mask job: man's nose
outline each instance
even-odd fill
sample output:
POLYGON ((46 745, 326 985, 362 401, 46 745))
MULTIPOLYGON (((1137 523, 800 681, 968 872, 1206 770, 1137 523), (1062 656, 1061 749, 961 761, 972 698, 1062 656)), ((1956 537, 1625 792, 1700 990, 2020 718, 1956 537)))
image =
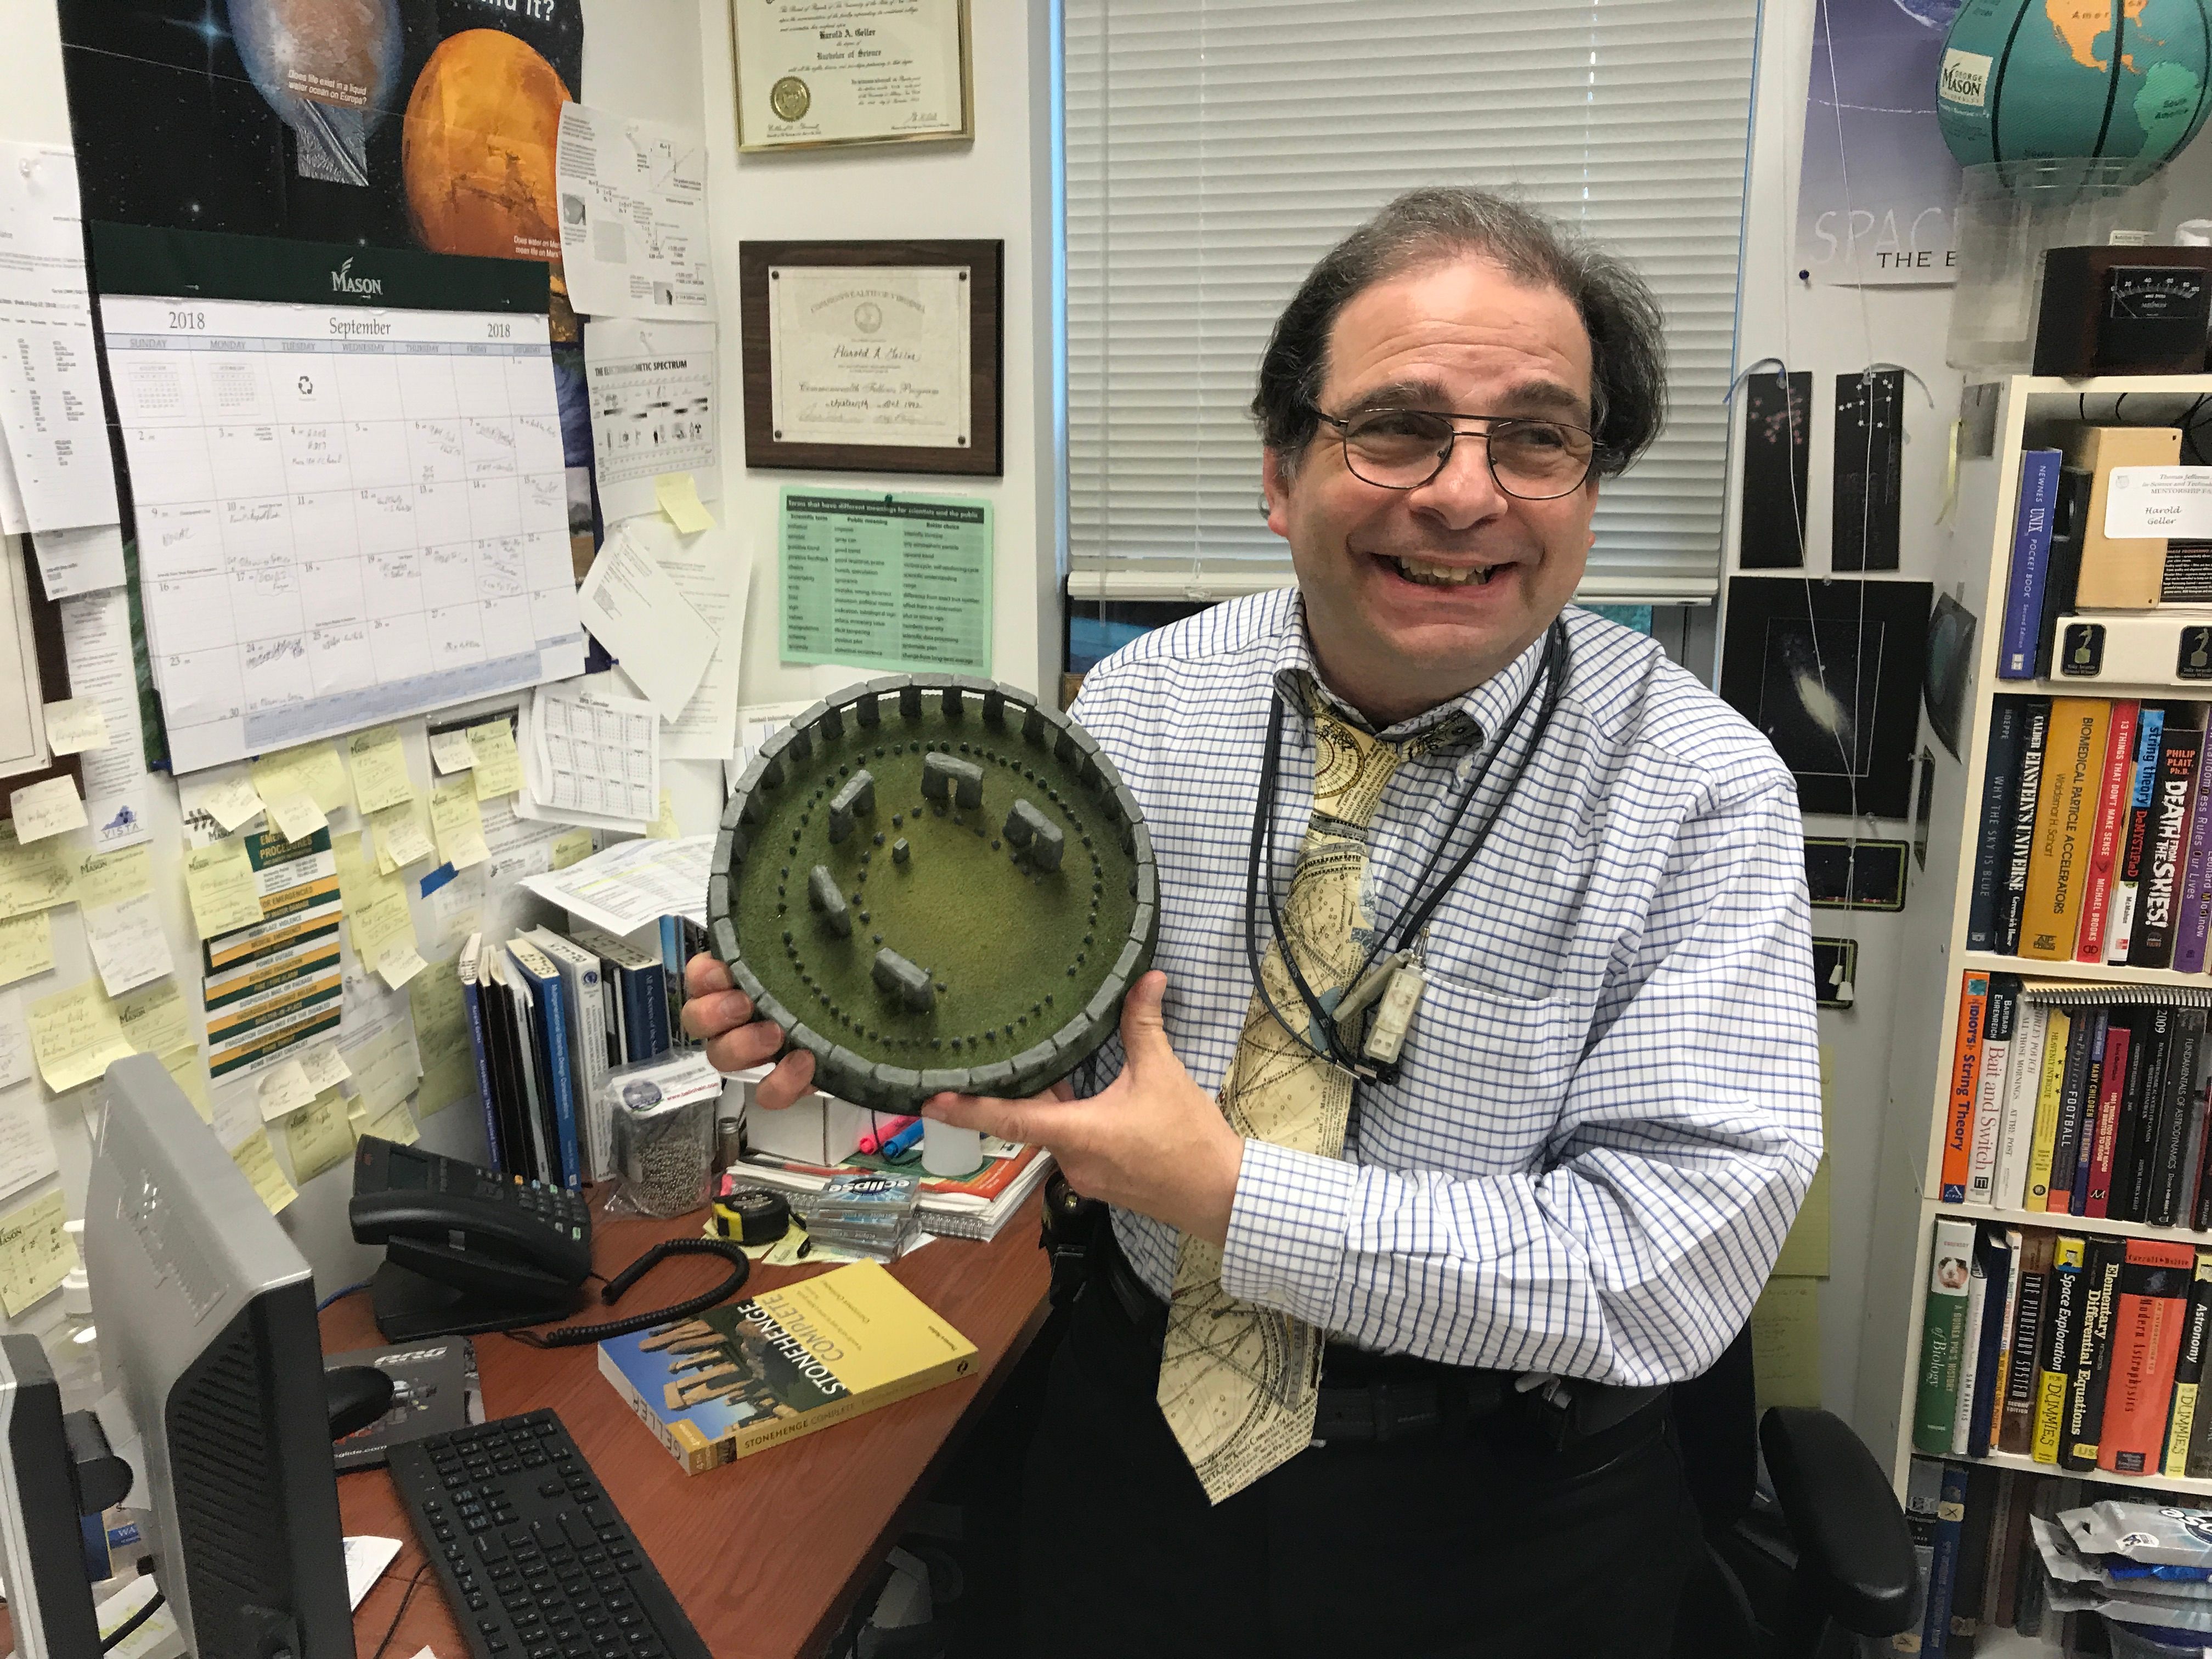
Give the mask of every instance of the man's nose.
POLYGON ((1505 513, 1512 498, 1499 489, 1487 461, 1487 438, 1480 433, 1461 433, 1456 436, 1451 452, 1437 477, 1409 495, 1413 509, 1436 517, 1448 528, 1463 531, 1505 513))

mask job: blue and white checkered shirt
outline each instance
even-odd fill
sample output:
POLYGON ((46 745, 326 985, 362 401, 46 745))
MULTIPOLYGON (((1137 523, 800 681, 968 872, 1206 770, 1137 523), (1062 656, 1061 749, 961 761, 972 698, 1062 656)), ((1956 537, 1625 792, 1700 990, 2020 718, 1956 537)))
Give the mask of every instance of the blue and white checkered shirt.
MULTIPOLYGON (((1570 608, 1571 665, 1551 728, 1485 848, 1435 913, 1425 948, 1426 990, 1394 1083, 1360 1085, 1342 1161, 1247 1140, 1223 1261, 1225 1288, 1367 1347, 1463 1364, 1650 1385, 1699 1374, 1742 1328, 1821 1156, 1818 1042, 1799 812, 1792 779, 1764 738, 1642 635, 1570 608)), ((1275 819, 1276 883, 1285 891, 1311 810, 1313 735, 1295 687, 1315 670, 1294 589, 1232 602, 1142 636, 1091 671, 1074 709, 1142 804, 1158 861, 1166 1036, 1198 1085, 1218 1094, 1253 993, 1243 933, 1246 862, 1272 690, 1288 697, 1275 819)), ((1462 708, 1480 735, 1400 766, 1373 822, 1368 913, 1383 923, 1401 914, 1480 758, 1540 669, 1541 641, 1489 683, 1381 735, 1399 738, 1462 708)), ((1163 1297, 1172 1281, 1177 1234, 1149 1217, 1115 1210, 1115 1232, 1137 1273, 1163 1297)), ((1091 1093, 1120 1070, 1118 1038, 1075 1081, 1091 1093)), ((1467 816, 1472 826, 1503 792, 1518 738, 1467 816)))

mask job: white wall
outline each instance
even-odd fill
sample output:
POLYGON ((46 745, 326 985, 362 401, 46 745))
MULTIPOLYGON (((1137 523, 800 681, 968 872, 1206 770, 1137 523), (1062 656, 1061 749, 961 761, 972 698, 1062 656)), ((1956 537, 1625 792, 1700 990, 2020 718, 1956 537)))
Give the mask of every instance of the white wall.
MULTIPOLYGON (((738 157, 727 15, 723 0, 585 0, 584 100, 605 110, 689 125, 704 131, 710 151, 710 197, 723 331, 724 489, 705 548, 733 559, 751 554, 754 575, 741 689, 746 702, 815 696, 815 671, 777 661, 774 518, 779 485, 786 482, 983 495, 995 506, 999 576, 994 614, 994 673, 1034 690, 1051 684, 1060 660, 1054 573, 1057 477, 1050 396, 1050 199, 1048 8, 1039 0, 975 0, 975 142, 806 155, 738 157), (1005 478, 972 482, 908 476, 747 473, 743 465, 736 276, 738 246, 745 237, 995 237, 1006 240, 1005 478)), ((70 143, 54 0, 0 0, 0 139, 70 143)), ((351 1183, 343 1166, 309 1182, 282 1219, 326 1291, 365 1276, 376 1255, 351 1243, 343 1213, 351 1183)), ((174 787, 158 779, 153 789, 154 866, 179 985, 197 1019, 196 942, 184 900, 174 787)), ((70 1214, 80 1213, 89 1155, 94 1088, 53 1099, 36 1079, 0 1093, 0 1109, 31 1109, 52 1131, 70 1214)), ((19 1021, 28 1001, 83 982, 94 973, 74 907, 53 912, 56 969, 0 993, 0 1019, 19 1021)), ((686 831, 712 829, 724 800, 719 763, 669 763, 665 780, 686 831)), ((422 1126, 426 1146, 479 1158, 484 1146, 478 1112, 466 1101, 422 1126)), ((486 928, 518 919, 536 903, 514 891, 488 896, 486 928)), ((418 788, 429 784, 428 754, 419 737, 410 742, 410 761, 418 788)), ((23 1328, 42 1329, 59 1316, 52 1297, 25 1316, 23 1328)), ((0 1214, 41 1196, 58 1182, 48 1182, 0 1201, 0 1214)), ((418 902, 416 924, 428 953, 434 917, 418 902)))

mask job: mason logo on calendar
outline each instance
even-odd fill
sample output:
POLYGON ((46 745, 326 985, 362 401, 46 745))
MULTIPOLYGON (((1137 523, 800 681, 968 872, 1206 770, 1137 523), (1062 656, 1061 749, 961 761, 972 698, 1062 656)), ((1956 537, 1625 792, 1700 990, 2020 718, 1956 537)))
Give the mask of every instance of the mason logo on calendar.
POLYGON ((352 275, 353 259, 349 257, 331 273, 332 291, 357 297, 382 297, 384 291, 381 277, 352 275))

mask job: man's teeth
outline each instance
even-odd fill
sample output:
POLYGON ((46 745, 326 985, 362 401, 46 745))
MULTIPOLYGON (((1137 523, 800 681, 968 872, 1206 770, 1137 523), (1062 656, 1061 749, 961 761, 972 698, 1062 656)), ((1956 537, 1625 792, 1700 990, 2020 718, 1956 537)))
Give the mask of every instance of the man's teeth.
POLYGON ((1451 586, 1464 585, 1471 581, 1486 586, 1495 571, 1503 566, 1469 568, 1449 567, 1416 560, 1400 558, 1392 561, 1401 575, 1412 581, 1426 585, 1451 586))

